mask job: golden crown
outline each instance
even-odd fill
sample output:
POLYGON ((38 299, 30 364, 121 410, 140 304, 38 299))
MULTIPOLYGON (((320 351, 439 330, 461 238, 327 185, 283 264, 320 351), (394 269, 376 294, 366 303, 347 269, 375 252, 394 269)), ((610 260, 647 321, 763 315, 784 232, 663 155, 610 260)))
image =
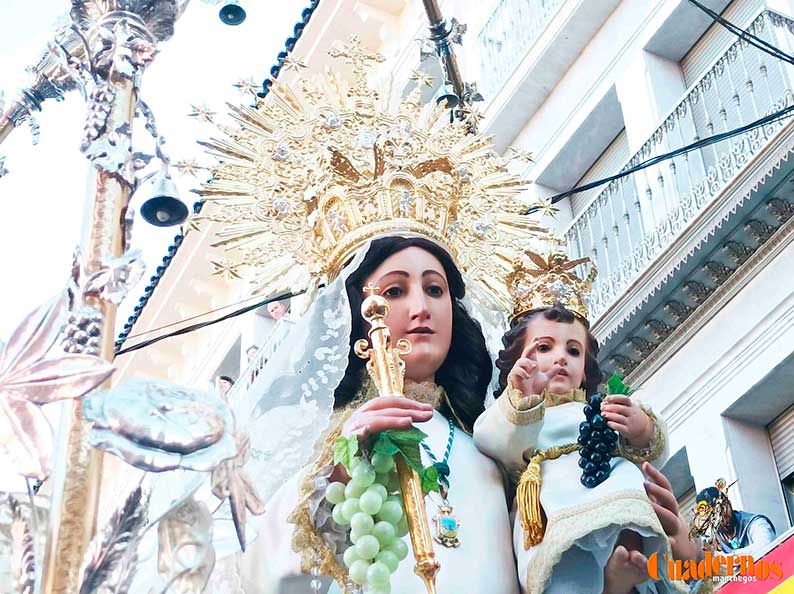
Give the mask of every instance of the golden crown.
POLYGON ((513 300, 513 308, 512 321, 533 310, 551 307, 558 303, 587 321, 587 307, 585 301, 596 275, 596 268, 589 258, 570 260, 564 252, 554 251, 546 258, 533 251, 526 251, 515 261, 513 271, 508 275, 506 281, 513 300), (573 269, 588 264, 592 267, 584 280, 574 274, 573 269))
POLYGON ((471 132, 473 115, 450 123, 449 110, 435 104, 421 105, 419 84, 391 110, 388 99, 367 85, 367 63, 384 60, 380 55, 366 52, 355 35, 344 47, 332 49, 330 55, 352 63, 353 77, 349 85, 328 70, 320 79, 298 81, 299 90, 276 81, 265 99, 256 106, 231 108, 240 128, 227 133, 227 138, 204 143, 219 161, 202 192, 206 207, 191 221, 194 226, 205 220, 223 223, 216 246, 226 249, 226 258, 213 260, 217 272, 239 276, 239 267, 254 267, 256 288, 273 292, 315 287, 334 278, 354 253, 370 239, 387 234, 416 234, 429 238, 446 248, 468 279, 480 282, 502 307, 509 310, 511 300, 504 281, 516 254, 545 235, 533 220, 521 214, 527 207, 518 198, 525 184, 506 170, 506 161, 493 151, 490 139, 471 132))

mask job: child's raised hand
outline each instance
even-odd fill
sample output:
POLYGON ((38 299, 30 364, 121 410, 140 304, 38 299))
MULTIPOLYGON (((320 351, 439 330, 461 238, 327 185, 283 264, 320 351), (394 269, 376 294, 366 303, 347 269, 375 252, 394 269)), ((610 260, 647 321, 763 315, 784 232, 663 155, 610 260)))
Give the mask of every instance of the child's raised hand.
POLYGON ((601 407, 601 414, 607 421, 608 426, 625 438, 631 447, 640 448, 649 448, 654 429, 653 423, 648 415, 635 403, 628 396, 618 395, 608 395, 601 407))
POLYGON ((508 376, 509 383, 516 389, 520 391, 523 397, 520 403, 513 403, 518 409, 526 409, 537 404, 537 398, 531 398, 541 394, 548 384, 550 379, 549 375, 539 371, 535 353, 540 341, 533 339, 512 368, 508 376))

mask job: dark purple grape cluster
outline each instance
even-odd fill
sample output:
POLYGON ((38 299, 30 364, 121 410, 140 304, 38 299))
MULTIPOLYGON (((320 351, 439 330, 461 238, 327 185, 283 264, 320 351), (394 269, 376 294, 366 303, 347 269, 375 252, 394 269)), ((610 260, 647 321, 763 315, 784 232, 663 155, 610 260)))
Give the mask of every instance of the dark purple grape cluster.
POLYGON ((579 436, 577 442, 580 446, 580 456, 579 465, 582 470, 581 483, 588 488, 593 488, 600 484, 609 477, 611 470, 610 460, 618 440, 618 435, 615 431, 608 427, 606 419, 601 415, 601 407, 602 397, 596 394, 590 397, 584 411, 586 420, 579 425, 579 436))

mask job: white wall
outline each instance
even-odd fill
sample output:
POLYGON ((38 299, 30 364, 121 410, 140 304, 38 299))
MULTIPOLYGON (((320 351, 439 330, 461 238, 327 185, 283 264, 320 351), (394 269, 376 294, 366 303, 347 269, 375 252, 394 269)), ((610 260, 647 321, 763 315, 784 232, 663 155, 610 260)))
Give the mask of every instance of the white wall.
POLYGON ((789 245, 677 352, 641 387, 655 410, 660 411, 668 423, 672 452, 686 446, 690 465, 698 490, 710 485, 719 477, 739 481, 733 491, 740 505, 768 515, 777 525, 787 526, 779 481, 774 469, 765 428, 721 416, 728 408, 760 382, 782 361, 794 351, 794 277, 791 273, 791 262, 794 257, 794 245, 789 245))
MULTIPOLYGON (((518 146, 527 147, 536 152, 537 162, 534 168, 540 171, 544 169, 609 89, 623 77, 627 77, 631 84, 637 85, 637 81, 627 67, 636 57, 647 39, 663 20, 665 10, 669 11, 673 1, 652 3, 641 0, 627 0, 617 8, 587 46, 578 59, 551 92, 543 105, 530 117, 513 143, 518 146)), ((626 122, 627 134, 631 122, 626 122)))

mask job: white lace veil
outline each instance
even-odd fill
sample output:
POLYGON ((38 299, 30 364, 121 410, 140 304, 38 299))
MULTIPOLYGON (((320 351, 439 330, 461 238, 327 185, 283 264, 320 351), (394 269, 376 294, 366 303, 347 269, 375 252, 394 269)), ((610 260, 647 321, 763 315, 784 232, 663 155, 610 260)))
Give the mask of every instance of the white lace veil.
POLYGON ((275 348, 272 355, 239 401, 232 403, 239 429, 247 433, 251 440, 251 455, 245 467, 248 474, 255 482, 261 499, 266 502, 281 485, 308 462, 317 439, 327 427, 334 406, 334 393, 347 369, 352 318, 345 282, 359 267, 370 246, 366 244, 333 282, 321 290, 304 315, 289 327, 289 332, 275 348))
MULTIPOLYGON (((347 366, 351 328, 351 312, 345 284, 349 276, 358 269, 368 250, 367 244, 354 258, 337 279, 321 290, 302 318, 289 326, 289 330, 247 390, 230 403, 235 416, 236 431, 248 433, 250 440, 250 455, 244 469, 255 484, 261 500, 266 503, 285 482, 309 461, 316 441, 326 428, 333 410, 334 393, 344 375, 347 366)), ((210 494, 209 474, 184 470, 149 475, 146 485, 150 495, 149 516, 152 520, 160 517, 192 496, 214 510, 212 542, 216 557, 213 582, 240 582, 234 562, 239 548, 228 500, 218 507, 219 500, 210 494)), ((160 592, 165 583, 157 571, 157 529, 151 529, 139 547, 139 566, 131 592, 160 592)), ((248 513, 246 525, 246 540, 250 545, 256 537, 256 518, 248 513)), ((236 587, 224 590, 224 594, 242 591, 236 587)))

